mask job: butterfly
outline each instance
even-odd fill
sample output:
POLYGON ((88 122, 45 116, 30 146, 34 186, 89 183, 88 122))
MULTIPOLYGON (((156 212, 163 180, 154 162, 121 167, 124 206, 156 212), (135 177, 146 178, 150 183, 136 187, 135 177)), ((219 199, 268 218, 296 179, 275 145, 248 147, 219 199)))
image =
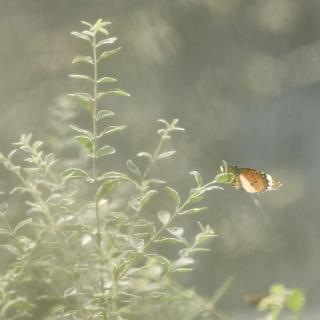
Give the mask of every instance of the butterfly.
POLYGON ((230 182, 236 189, 240 189, 245 191, 249 193, 259 194, 267 191, 271 191, 279 189, 281 185, 282 185, 280 181, 274 178, 270 175, 258 170, 250 168, 240 168, 236 166, 230 165, 223 161, 223 163, 218 170, 218 174, 231 173, 233 176, 230 182))

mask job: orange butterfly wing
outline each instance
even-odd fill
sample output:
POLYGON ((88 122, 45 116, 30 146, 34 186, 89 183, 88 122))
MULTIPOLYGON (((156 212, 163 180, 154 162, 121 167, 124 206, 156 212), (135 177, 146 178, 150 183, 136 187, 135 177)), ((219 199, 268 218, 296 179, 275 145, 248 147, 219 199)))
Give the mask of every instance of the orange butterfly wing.
POLYGON ((244 190, 250 193, 260 193, 265 191, 268 190, 269 185, 269 181, 266 174, 260 171, 253 169, 245 168, 241 168, 239 174, 239 178, 241 186, 244 190))

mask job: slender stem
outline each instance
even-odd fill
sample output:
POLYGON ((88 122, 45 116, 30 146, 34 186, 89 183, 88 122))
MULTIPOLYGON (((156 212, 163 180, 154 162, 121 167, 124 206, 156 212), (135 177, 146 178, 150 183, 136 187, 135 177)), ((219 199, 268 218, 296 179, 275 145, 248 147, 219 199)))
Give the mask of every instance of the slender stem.
POLYGON ((152 158, 151 158, 149 163, 141 179, 142 181, 146 178, 150 171, 157 157, 158 156, 161 149, 165 140, 161 137, 161 138, 156 148, 154 154, 153 152, 152 158))
MULTIPOLYGON (((95 205, 96 223, 97 233, 97 243, 101 254, 101 246, 102 238, 100 224, 99 204, 98 193, 98 189, 97 158, 98 143, 97 134, 97 113, 98 105, 97 107, 98 95, 98 65, 96 45, 96 33, 93 36, 92 49, 93 47, 93 63, 94 69, 93 84, 93 155, 92 159, 93 175, 93 182, 95 190, 95 195, 94 199, 95 205)), ((101 268, 101 262, 100 264, 100 282, 101 292, 104 293, 104 283, 103 272, 101 268)), ((103 315, 103 319, 106 319, 106 314, 104 310, 103 315)))
MULTIPOLYGON (((93 99, 93 153, 92 161, 93 173, 93 183, 97 190, 97 151, 98 147, 97 138, 97 125, 96 121, 97 111, 97 99, 98 85, 97 80, 98 82, 97 75, 97 64, 96 41, 96 37, 94 34, 93 41, 93 45, 92 43, 93 51, 94 72, 94 76, 93 99)), ((101 234, 100 225, 99 208, 98 203, 97 192, 95 192, 95 211, 96 215, 97 233, 97 240, 99 248, 101 248, 101 234)))

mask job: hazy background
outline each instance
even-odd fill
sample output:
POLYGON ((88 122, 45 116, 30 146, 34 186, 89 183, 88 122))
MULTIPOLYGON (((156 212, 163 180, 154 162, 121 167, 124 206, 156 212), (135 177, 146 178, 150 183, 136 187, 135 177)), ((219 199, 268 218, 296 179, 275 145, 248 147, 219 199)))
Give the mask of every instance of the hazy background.
MULTIPOLYGON (((162 168, 173 186, 186 191, 192 183, 189 171, 198 169, 207 179, 212 179, 222 159, 237 165, 262 169, 280 178, 283 183, 281 191, 256 196, 261 206, 248 194, 227 188, 225 192, 212 192, 205 200, 211 210, 199 217, 203 223, 210 223, 220 236, 211 244, 212 252, 200 256, 192 277, 181 279, 189 286, 195 286, 199 294, 210 295, 229 275, 234 277, 233 286, 224 299, 223 305, 228 312, 251 309, 243 302, 243 294, 264 292, 272 283, 281 282, 290 287, 302 287, 307 295, 307 310, 314 310, 320 298, 320 214, 319 210, 320 174, 320 1, 314 0, 144 0, 67 0, 9 0, 0 0, 0 95, 1 99, 0 136, 0 151, 7 152, 22 133, 32 132, 37 139, 48 141, 54 130, 51 119, 54 108, 70 103, 65 99, 66 93, 83 88, 83 84, 68 78, 68 73, 80 73, 81 67, 71 65, 72 56, 86 52, 86 45, 70 36, 70 31, 82 29, 80 20, 94 21, 100 17, 112 21, 111 34, 118 37, 124 50, 106 64, 102 72, 119 79, 119 86, 130 93, 133 97, 113 99, 110 105, 117 114, 116 122, 130 125, 125 135, 120 135, 117 141, 121 151, 117 159, 118 166, 123 167, 127 157, 133 158, 137 152, 154 148, 157 118, 179 118, 187 131, 177 136, 174 143, 178 152, 175 161, 168 160, 162 168)), ((0 189, 7 190, 10 184, 10 176, 0 170, 0 189)), ((83 124, 86 116, 82 111, 75 121, 83 124)))

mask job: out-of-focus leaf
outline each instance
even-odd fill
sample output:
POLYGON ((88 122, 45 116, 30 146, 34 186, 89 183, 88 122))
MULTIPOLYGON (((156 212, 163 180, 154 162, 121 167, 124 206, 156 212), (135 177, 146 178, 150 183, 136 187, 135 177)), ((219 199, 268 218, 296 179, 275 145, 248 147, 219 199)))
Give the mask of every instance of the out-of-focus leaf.
POLYGON ((101 83, 112 83, 117 81, 115 78, 111 77, 103 77, 101 78, 96 82, 101 83))
POLYGON ((235 175, 232 173, 223 173, 216 175, 215 180, 216 183, 222 183, 229 184, 233 182, 235 178, 235 175))
POLYGON ((173 200, 176 205, 176 207, 179 207, 180 203, 180 197, 177 191, 171 187, 167 186, 166 185, 165 189, 170 196, 173 200))
POLYGON ((90 77, 86 75, 74 74, 69 74, 69 77, 76 79, 85 80, 89 80, 87 81, 93 82, 93 79, 90 77))
POLYGON ((97 194, 98 200, 100 200, 107 197, 110 193, 115 187, 118 183, 118 180, 108 180, 99 187, 97 194))
POLYGON ((129 159, 127 162, 127 167, 130 171, 136 175, 136 176, 141 177, 141 172, 137 165, 131 160, 129 159))
POLYGON ((304 307, 305 301, 305 297, 303 292, 299 289, 293 289, 291 293, 287 296, 286 300, 286 304, 289 309, 294 312, 298 312, 302 310, 304 307))
POLYGON ((71 287, 64 291, 64 295, 63 296, 64 298, 78 294, 77 293, 77 289, 75 287, 71 287))
POLYGON ((82 33, 75 31, 74 31, 70 33, 72 34, 72 35, 78 38, 91 42, 91 39, 86 35, 82 33))
POLYGON ((90 155, 92 154, 93 150, 93 145, 92 141, 89 137, 85 136, 76 136, 75 138, 77 142, 78 142, 87 150, 90 155))
POLYGON ((15 247, 11 245, 5 244, 0 244, 0 249, 4 249, 9 252, 16 256, 19 256, 20 254, 19 250, 15 247))
POLYGON ((156 190, 148 190, 143 196, 140 201, 140 207, 143 208, 152 198, 157 192, 156 190))
POLYGON ((71 168, 64 171, 63 171, 62 175, 65 177, 72 178, 76 178, 89 177, 87 173, 83 170, 78 168, 71 168))
POLYGON ((17 224, 14 229, 14 232, 16 232, 20 229, 27 225, 29 225, 33 222, 32 218, 28 218, 28 219, 22 221, 17 224))
POLYGON ((114 112, 113 112, 109 110, 101 110, 97 113, 97 117, 96 119, 97 121, 102 119, 106 117, 109 117, 114 116, 114 112))
POLYGON ((93 60, 91 56, 85 56, 79 55, 75 57, 72 61, 73 64, 78 63, 85 63, 93 65, 93 60))
POLYGON ((173 150, 171 151, 170 151, 162 153, 160 155, 159 154, 157 158, 160 159, 166 158, 171 156, 177 151, 173 150))
POLYGON ((81 133, 85 135, 91 139, 93 139, 93 135, 90 131, 83 129, 80 128, 73 125, 70 125, 70 128, 77 132, 81 133))
POLYGON ((121 47, 119 47, 117 48, 112 50, 106 51, 102 53, 101 54, 98 59, 99 62, 101 60, 107 58, 115 54, 121 50, 121 47))
POLYGON ((99 158, 105 156, 114 154, 116 151, 114 147, 107 145, 106 145, 102 147, 97 151, 97 158, 99 158))
POLYGON ((127 126, 125 125, 121 125, 123 126, 110 126, 102 130, 102 131, 98 136, 98 138, 100 138, 104 136, 105 135, 110 134, 115 132, 124 130, 127 126))
POLYGON ((157 216, 161 223, 165 225, 170 221, 171 216, 169 212, 164 210, 162 210, 157 213, 157 216))
POLYGON ((116 89, 105 92, 99 92, 97 96, 98 100, 99 99, 104 96, 125 96, 129 97, 130 95, 130 94, 122 90, 123 89, 116 88, 116 89))
POLYGON ((200 187, 202 184, 203 183, 202 178, 199 172, 195 171, 191 171, 190 174, 193 175, 198 187, 200 187))
POLYGON ((208 209, 207 207, 202 207, 198 208, 194 208, 186 210, 182 212, 179 212, 180 215, 194 214, 204 211, 208 209))
POLYGON ((181 238, 184 233, 184 229, 181 227, 169 227, 171 228, 167 228, 167 231, 171 234, 179 238, 180 236, 181 238))
POLYGON ((98 48, 99 47, 103 45, 109 44, 113 44, 117 39, 117 37, 109 37, 111 38, 104 39, 99 42, 96 47, 98 48))

